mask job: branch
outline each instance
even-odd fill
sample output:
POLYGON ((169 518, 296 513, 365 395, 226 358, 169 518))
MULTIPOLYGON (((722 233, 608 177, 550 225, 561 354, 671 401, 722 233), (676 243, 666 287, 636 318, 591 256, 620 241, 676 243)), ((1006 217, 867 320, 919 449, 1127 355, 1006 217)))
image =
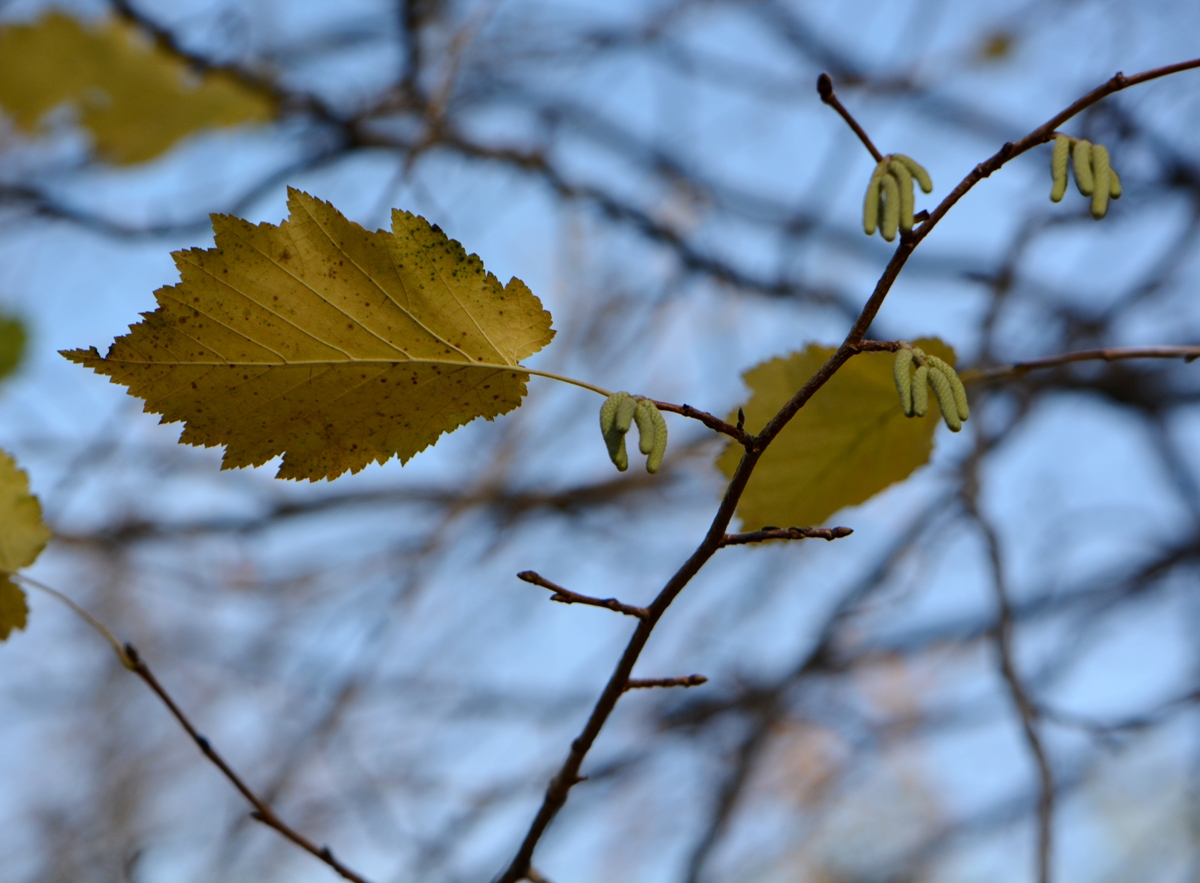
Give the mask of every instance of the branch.
POLYGON ((1110 739, 1118 733, 1145 729, 1156 725, 1172 714, 1200 701, 1200 690, 1194 690, 1166 702, 1146 712, 1111 721, 1099 721, 1088 716, 1054 708, 1043 703, 1037 705, 1039 716, 1061 726, 1080 729, 1100 739, 1110 739))
POLYGON ((1187 364, 1200 357, 1200 346, 1190 345, 1174 346, 1118 347, 1088 350, 1050 356, 984 369, 973 369, 963 372, 960 376, 964 384, 984 383, 996 380, 1022 376, 1030 371, 1051 368, 1075 362, 1100 360, 1107 362, 1129 359, 1171 359, 1182 358, 1187 364))
POLYGON ((828 74, 823 72, 819 76, 817 82, 817 90, 822 102, 834 108, 842 117, 859 138, 878 163, 883 161, 884 156, 875 146, 865 131, 838 99, 834 92, 832 80, 828 74))
POLYGON ((1027 745, 1036 763, 1039 778, 1038 815, 1038 839, 1037 862, 1039 883, 1050 883, 1055 786, 1046 751, 1038 731, 1038 708, 1031 700, 1016 670, 1013 647, 1013 612, 1006 585, 998 538, 992 526, 979 512, 974 499, 968 498, 967 503, 969 512, 984 536, 993 573, 993 585, 998 607, 998 615, 995 635, 1002 675, 1018 713, 1027 745))
POLYGON ((632 689, 682 687, 686 688, 703 685, 708 682, 708 678, 698 674, 669 678, 628 679, 625 688, 626 692, 632 689))
POLYGON ((181 725, 197 744, 204 755, 215 765, 254 808, 251 816, 279 833, 293 843, 328 865, 342 877, 355 883, 367 883, 366 879, 352 871, 335 858, 328 846, 319 847, 282 821, 269 806, 250 789, 238 775, 215 750, 204 736, 198 733, 193 725, 158 681, 132 645, 125 643, 123 661, 127 660, 131 670, 143 679, 169 709, 181 725))
POLYGON ((733 534, 725 534, 720 543, 721 547, 758 543, 771 540, 791 540, 811 538, 823 539, 830 541, 852 535, 853 529, 839 526, 832 528, 810 528, 790 527, 785 529, 774 527, 765 527, 757 531, 733 534))
POLYGON ((722 545, 738 503, 760 458, 770 443, 805 404, 863 346, 867 332, 910 254, 963 195, 1010 159, 1049 139, 1050 133, 1062 123, 1105 96, 1134 84, 1200 66, 1200 58, 1127 78, 1119 74, 1016 143, 1005 143, 993 157, 977 166, 941 203, 919 227, 905 234, 841 346, 747 445, 703 540, 660 591, 637 626, 579 736, 573 740, 568 755, 548 785, 541 804, 517 852, 495 883, 514 883, 528 876, 534 850, 554 817, 565 804, 571 788, 581 781, 581 764, 626 688, 632 671, 653 630, 672 602, 722 545))
POLYGON ((624 604, 614 598, 600 599, 574 592, 558 585, 544 578, 534 571, 523 571, 517 574, 518 578, 524 581, 547 589, 554 592, 550 600, 566 604, 577 603, 606 608, 610 610, 641 619, 645 619, 649 614, 647 608, 624 604))
POLYGON ((976 167, 933 211, 926 222, 913 230, 911 235, 914 245, 923 239, 958 200, 977 183, 997 170, 1010 160, 1040 144, 1050 141, 1059 126, 1109 95, 1142 83, 1183 71, 1200 68, 1200 57, 1191 60, 1150 70, 1128 77, 1119 72, 1103 84, 1085 95, 1067 108, 1016 142, 1006 142, 995 155, 976 167))

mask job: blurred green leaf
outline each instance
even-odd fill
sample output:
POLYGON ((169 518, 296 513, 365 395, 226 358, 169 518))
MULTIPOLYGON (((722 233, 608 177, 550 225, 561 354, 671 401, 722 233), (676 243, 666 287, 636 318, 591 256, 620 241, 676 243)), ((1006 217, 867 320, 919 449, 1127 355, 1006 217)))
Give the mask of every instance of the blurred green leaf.
POLYGON ((1008 31, 1001 30, 985 35, 978 48, 977 53, 980 60, 994 63, 1006 60, 1013 52, 1017 41, 1016 35, 1008 31))
POLYGON ((20 320, 10 317, 0 315, 0 380, 11 374, 19 367, 25 352, 27 338, 24 324, 20 320))

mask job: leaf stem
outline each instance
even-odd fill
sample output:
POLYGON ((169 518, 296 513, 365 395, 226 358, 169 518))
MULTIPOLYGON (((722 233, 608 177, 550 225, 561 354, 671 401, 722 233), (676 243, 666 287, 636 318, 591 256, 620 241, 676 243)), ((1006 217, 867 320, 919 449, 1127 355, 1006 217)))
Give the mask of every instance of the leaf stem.
POLYGON ((129 658, 117 637, 97 618, 87 610, 64 594, 53 588, 36 580, 18 573, 6 571, 0 571, 10 578, 25 586, 39 591, 56 599, 68 607, 80 617, 110 644, 125 668, 132 671, 135 667, 133 661, 129 658))
MULTIPOLYGON (((526 368, 519 366, 504 366, 515 372, 539 376, 569 384, 594 392, 606 398, 614 394, 610 391, 597 385, 552 372, 526 368)), ((503 367, 489 365, 485 367, 503 367)))

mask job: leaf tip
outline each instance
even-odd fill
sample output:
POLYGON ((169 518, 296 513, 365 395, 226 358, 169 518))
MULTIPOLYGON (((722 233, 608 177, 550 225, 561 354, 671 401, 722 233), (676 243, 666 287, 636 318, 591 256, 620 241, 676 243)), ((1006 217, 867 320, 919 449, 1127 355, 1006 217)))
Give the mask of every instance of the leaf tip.
POLYGON ((103 357, 99 353, 97 347, 93 346, 86 349, 59 350, 58 353, 69 361, 78 364, 90 367, 89 363, 95 361, 102 361, 103 357))

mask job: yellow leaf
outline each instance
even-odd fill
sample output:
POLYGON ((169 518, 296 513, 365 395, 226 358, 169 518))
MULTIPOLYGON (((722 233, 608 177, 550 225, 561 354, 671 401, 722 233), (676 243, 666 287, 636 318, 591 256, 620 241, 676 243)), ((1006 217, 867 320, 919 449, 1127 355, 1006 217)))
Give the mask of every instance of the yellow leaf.
POLYGON ((0 641, 6 640, 14 629, 22 630, 27 626, 28 610, 26 597, 23 591, 7 577, 0 577, 0 641))
POLYGON ((95 348, 62 352, 67 357, 125 385, 165 422, 187 421, 180 441, 203 446, 226 445, 223 468, 258 465, 283 452, 280 478, 331 478, 398 455, 403 463, 448 432, 478 417, 492 418, 520 406, 528 377, 518 363, 552 340, 551 316, 523 283, 514 277, 505 287, 459 244, 418 216, 394 210, 392 232, 370 232, 346 219, 332 205, 289 189, 289 218, 277 227, 214 214, 215 249, 174 252, 183 282, 156 291, 159 306, 101 357, 95 348))
POLYGON ((116 163, 138 163, 162 153, 183 137, 201 129, 265 121, 276 116, 274 97, 246 86, 224 72, 211 71, 200 74, 190 71, 183 61, 151 41, 134 26, 112 19, 89 27, 62 13, 52 11, 33 24, 0 27, 0 107, 24 130, 32 132, 46 112, 65 103, 73 106, 82 125, 92 134, 99 155, 116 163))
MULTIPOLYGON (((931 458, 933 434, 941 416, 932 397, 926 418, 905 418, 893 380, 893 353, 864 353, 851 358, 805 405, 772 443, 757 465, 737 510, 747 530, 765 526, 816 526, 844 507, 861 503, 912 473, 931 458)), ((758 432, 835 351, 813 344, 802 352, 764 362, 743 374, 754 395, 744 407, 747 429, 758 432)), ((717 460, 718 468, 731 477, 743 452, 740 445, 730 444, 717 460)), ((938 340, 922 339, 913 344, 953 365, 954 351, 938 340)))
MULTIPOLYGON (((14 572, 33 563, 50 537, 50 532, 43 522, 39 502, 29 492, 27 476, 6 452, 0 451, 0 571, 14 572)), ((14 628, 22 629, 26 626, 27 610, 24 593, 6 576, 0 574, 0 640, 5 640, 14 628)))

